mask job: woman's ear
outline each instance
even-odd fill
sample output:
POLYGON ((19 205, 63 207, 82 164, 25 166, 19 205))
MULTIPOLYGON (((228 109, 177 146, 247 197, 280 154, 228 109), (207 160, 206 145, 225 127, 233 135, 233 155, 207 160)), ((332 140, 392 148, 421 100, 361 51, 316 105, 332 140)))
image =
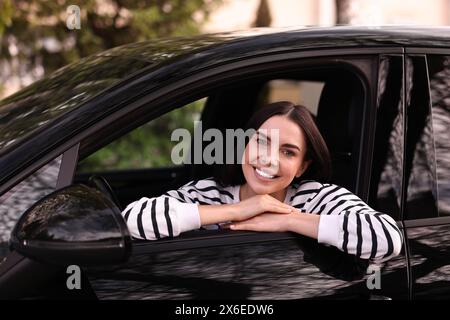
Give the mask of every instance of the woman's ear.
POLYGON ((298 171, 296 175, 296 178, 299 178, 307 169, 312 162, 312 160, 307 160, 303 162, 302 165, 298 171))

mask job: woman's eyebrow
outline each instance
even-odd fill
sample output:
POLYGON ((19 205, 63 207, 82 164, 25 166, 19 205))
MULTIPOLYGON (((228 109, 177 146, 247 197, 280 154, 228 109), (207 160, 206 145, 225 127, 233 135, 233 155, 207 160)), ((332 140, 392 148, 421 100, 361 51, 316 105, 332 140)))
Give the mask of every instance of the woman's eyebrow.
POLYGON ((301 151, 301 149, 297 146, 292 144, 286 143, 287 144, 283 144, 282 147, 284 147, 293 148, 298 150, 301 151))
MULTIPOLYGON (((301 151, 301 148, 296 145, 287 143, 286 143, 282 145, 282 147, 286 147, 296 149, 300 151, 301 151)), ((270 142, 271 142, 271 141, 270 137, 260 131, 257 131, 258 135, 260 135, 266 139, 270 142)))
POLYGON ((257 131, 258 135, 260 135, 266 139, 270 142, 271 141, 270 137, 260 131, 257 131))

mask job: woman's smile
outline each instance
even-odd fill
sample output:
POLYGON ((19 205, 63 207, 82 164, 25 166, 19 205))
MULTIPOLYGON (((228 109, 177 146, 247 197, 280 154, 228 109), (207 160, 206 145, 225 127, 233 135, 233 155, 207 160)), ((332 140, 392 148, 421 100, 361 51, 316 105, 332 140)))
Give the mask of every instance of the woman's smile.
POLYGON ((305 159, 306 147, 305 135, 302 128, 292 120, 286 116, 280 115, 275 115, 264 121, 247 145, 244 154, 244 161, 242 165, 242 171, 248 186, 252 194, 263 194, 278 195, 281 199, 287 188, 295 178, 300 176, 308 164, 309 160, 305 159))
POLYGON ((254 167, 255 176, 259 179, 263 181, 272 181, 280 176, 270 174, 270 173, 261 168, 254 167))

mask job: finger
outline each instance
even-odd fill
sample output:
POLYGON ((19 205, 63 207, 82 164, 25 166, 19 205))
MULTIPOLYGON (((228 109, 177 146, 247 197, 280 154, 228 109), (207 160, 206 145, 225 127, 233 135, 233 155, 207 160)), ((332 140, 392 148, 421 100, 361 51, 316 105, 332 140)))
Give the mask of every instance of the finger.
POLYGON ((268 195, 269 197, 268 196, 269 200, 270 200, 277 203, 285 205, 289 205, 285 203, 284 202, 279 200, 271 195, 268 195))
POLYGON ((271 199, 274 199, 270 202, 274 205, 276 205, 282 207, 293 209, 293 208, 295 208, 290 205, 280 201, 274 198, 271 199))
POLYGON ((232 225, 231 221, 230 223, 226 223, 220 224, 220 228, 223 229, 230 229, 231 224, 232 225))
POLYGON ((254 229, 254 225, 253 224, 245 223, 239 223, 237 224, 231 224, 230 227, 231 230, 252 230, 254 229))
POLYGON ((275 205, 271 205, 271 206, 268 211, 274 212, 277 213, 290 213, 294 212, 294 208, 290 206, 283 206, 275 205))
POLYGON ((269 195, 268 194, 262 204, 261 209, 265 211, 273 211, 275 207, 277 210, 274 211, 285 213, 287 213, 291 211, 291 206, 288 205, 280 201, 269 195), (284 208, 284 211, 283 209, 279 208, 284 208))
POLYGON ((273 215, 275 216, 275 215, 277 216, 288 215, 291 213, 283 213, 268 211, 267 211, 262 214, 255 216, 254 219, 258 218, 259 217, 261 218, 262 217, 264 218, 269 217, 273 215))
POLYGON ((232 224, 228 227, 232 230, 241 230, 241 225, 239 224, 232 224))

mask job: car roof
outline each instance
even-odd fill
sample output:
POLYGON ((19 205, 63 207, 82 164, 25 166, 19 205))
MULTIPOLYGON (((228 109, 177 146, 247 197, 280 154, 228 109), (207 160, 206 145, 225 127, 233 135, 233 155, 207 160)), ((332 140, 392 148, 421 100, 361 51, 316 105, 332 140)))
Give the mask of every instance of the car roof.
MULTIPOLYGON (((343 27, 259 28, 234 32, 211 34, 189 37, 152 40, 130 44, 108 50, 80 60, 56 71, 49 76, 34 83, 0 102, 0 164, 4 157, 28 139, 42 133, 65 115, 74 111, 94 98, 112 91, 119 86, 125 86, 137 78, 150 73, 161 66, 176 62, 198 60, 224 61, 268 53, 307 49, 383 46, 450 47, 450 27, 343 27)), ((3 174, 0 168, 0 182, 3 174)))

